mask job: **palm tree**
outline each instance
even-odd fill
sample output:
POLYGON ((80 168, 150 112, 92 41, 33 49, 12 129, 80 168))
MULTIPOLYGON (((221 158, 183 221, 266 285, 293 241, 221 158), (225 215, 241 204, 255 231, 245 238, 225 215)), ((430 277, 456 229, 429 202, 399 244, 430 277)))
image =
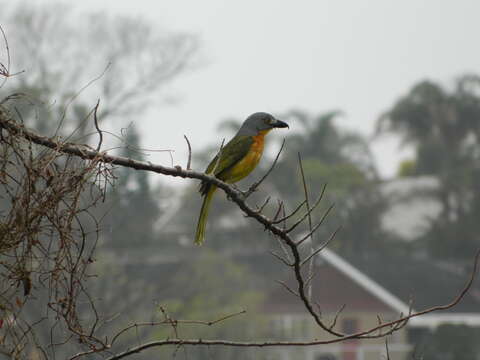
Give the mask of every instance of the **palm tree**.
POLYGON ((414 147, 416 156, 413 175, 430 175, 438 178, 441 186, 431 195, 442 204, 441 216, 432 221, 431 231, 426 236, 430 249, 434 254, 446 257, 457 257, 470 256, 478 240, 475 235, 478 231, 477 221, 480 207, 480 191, 478 184, 480 169, 479 161, 480 157, 480 77, 473 75, 467 75, 458 79, 453 90, 449 91, 430 81, 423 81, 414 86, 410 92, 399 100, 395 105, 378 120, 377 133, 394 133, 401 136, 403 143, 414 147))

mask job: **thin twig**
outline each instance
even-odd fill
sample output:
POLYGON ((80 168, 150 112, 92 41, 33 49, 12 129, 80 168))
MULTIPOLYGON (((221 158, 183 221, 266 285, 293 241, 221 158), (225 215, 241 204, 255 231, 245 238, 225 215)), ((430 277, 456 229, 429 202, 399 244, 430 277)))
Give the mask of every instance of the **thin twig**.
POLYGON ((305 177, 302 160, 300 152, 298 152, 298 159, 301 176, 305 200, 306 208, 308 216, 308 222, 310 233, 309 231, 309 236, 312 240, 313 242, 313 236, 312 223, 310 207, 309 200, 308 191, 305 177))
MULTIPOLYGON (((313 236, 314 230, 312 227, 312 223, 310 207, 309 201, 308 190, 305 177, 302 160, 300 152, 298 152, 298 159, 302 182, 304 193, 307 215, 308 213, 308 220, 309 232, 305 238, 305 239, 310 238, 310 251, 312 255, 314 251, 313 236)), ((312 284, 307 281, 304 283, 307 287, 307 295, 310 302, 312 298, 312 284)), ((312 261, 310 261, 308 268, 308 273, 310 278, 313 278, 313 268, 314 266, 313 257, 311 257, 312 261)), ((321 225, 322 221, 321 221, 317 228, 321 225)))
POLYGON ((102 72, 96 77, 89 81, 82 87, 69 99, 64 108, 62 114, 60 118, 59 123, 53 136, 57 136, 59 131, 61 128, 66 117, 67 112, 70 106, 80 94, 94 83, 103 77, 108 70, 111 65, 110 61, 102 72))
POLYGON ((385 338, 385 342, 386 356, 386 360, 390 360, 390 357, 388 343, 388 338, 385 338))
POLYGON ((283 286, 286 290, 292 294, 297 297, 300 297, 300 295, 292 289, 284 282, 280 280, 276 280, 276 282, 283 286))
POLYGON ((310 237, 312 233, 316 232, 321 225, 322 225, 324 221, 327 217, 330 212, 334 207, 334 204, 332 204, 325 212, 321 219, 320 220, 313 228, 314 229, 310 229, 309 233, 306 234, 303 238, 298 241, 297 242, 297 246, 299 246, 306 240, 310 237))
POLYGON ((309 256, 302 261, 301 260, 300 266, 302 266, 310 260, 320 252, 327 246, 330 244, 330 243, 335 237, 338 232, 341 228, 342 227, 338 227, 331 235, 327 241, 318 248, 312 252, 311 253, 309 256))
POLYGON ((287 234, 291 232, 308 217, 310 213, 314 211, 316 208, 321 202, 323 198, 326 188, 327 184, 325 184, 322 189, 320 194, 318 198, 312 207, 304 213, 304 215, 286 230, 287 234))
POLYGON ((11 60, 9 44, 7 38, 6 34, 2 26, 0 24, 0 29, 5 47, 7 60, 7 65, 0 63, 0 76, 3 76, 4 78, 0 85, 1 89, 5 84, 8 78, 14 76, 18 75, 26 71, 24 70, 14 73, 10 73, 11 60))
MULTIPOLYGON (((217 319, 208 321, 196 320, 174 320, 170 318, 160 321, 156 322, 149 322, 135 323, 128 326, 118 332, 113 338, 110 343, 110 346, 114 344, 119 336, 131 329, 136 327, 140 327, 149 326, 147 327, 156 326, 170 324, 173 322, 177 324, 188 325, 197 325, 212 326, 224 321, 232 318, 246 313, 246 310, 242 310, 237 312, 225 315, 217 319)), ((164 309, 161 306, 160 309, 164 309)))
POLYGON ((329 328, 333 330, 336 325, 338 318, 341 313, 345 309, 346 305, 347 304, 343 304, 336 312, 333 320, 332 323, 329 328))
POLYGON ((101 100, 98 100, 96 105, 94 108, 93 116, 94 120, 94 124, 98 134, 99 134, 99 141, 96 150, 98 152, 100 151, 102 143, 103 143, 103 134, 99 127, 97 113, 100 101, 101 100))
POLYGON ((287 220, 296 214, 303 206, 306 202, 304 199, 294 210, 294 211, 287 215, 279 219, 277 219, 278 215, 276 215, 273 219, 272 223, 275 224, 277 224, 287 220))
POLYGON ((0 63, 0 76, 3 76, 4 78, 1 84, 0 83, 0 88, 2 88, 6 82, 8 77, 10 76, 9 72, 10 68, 10 61, 11 61, 8 41, 5 33, 4 30, 0 24, 0 32, 2 33, 3 39, 5 45, 7 60, 7 65, 5 66, 4 64, 0 63))
POLYGON ((278 218, 278 217, 282 211, 283 206, 284 208, 284 202, 279 199, 277 199, 277 210, 274 216, 271 221, 272 221, 273 224, 278 218))
POLYGON ((186 169, 189 170, 191 170, 191 165, 192 151, 190 142, 187 136, 185 135, 184 134, 184 139, 186 140, 188 148, 188 157, 186 169))
POLYGON ((289 266, 289 267, 293 266, 293 264, 288 262, 288 261, 273 251, 269 251, 270 254, 279 260, 287 266, 289 266))
POLYGON ((283 242, 280 237, 276 236, 275 238, 277 241, 280 247, 284 254, 284 255, 288 262, 292 264, 293 267, 295 263, 294 261, 290 255, 290 254, 287 250, 286 246, 283 242))
POLYGON ((305 279, 305 286, 308 286, 311 281, 312 281, 316 274, 314 271, 305 279))
POLYGON ((262 205, 259 207, 258 205, 257 208, 259 210, 256 210, 260 213, 262 213, 264 209, 268 204, 271 198, 271 196, 268 196, 264 201, 262 205))

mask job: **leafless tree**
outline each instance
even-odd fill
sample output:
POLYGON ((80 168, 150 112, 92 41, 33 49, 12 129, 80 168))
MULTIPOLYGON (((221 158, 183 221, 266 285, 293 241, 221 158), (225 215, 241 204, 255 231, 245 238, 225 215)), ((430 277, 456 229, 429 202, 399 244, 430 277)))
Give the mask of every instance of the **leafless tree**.
POLYGON ((60 118, 59 126, 67 126, 63 131, 78 138, 92 130, 92 123, 84 121, 90 108, 80 104, 91 104, 101 98, 102 106, 97 115, 99 123, 107 118, 111 121, 134 116, 138 118, 154 100, 157 104, 171 100, 163 90, 167 84, 193 66, 195 61, 194 54, 198 53, 198 38, 189 33, 174 32, 155 27, 141 18, 115 16, 104 12, 93 13, 77 12, 70 5, 59 3, 40 4, 30 1, 6 2, 2 4, 2 28, 8 33, 9 51, 15 59, 15 68, 20 70, 15 82, 7 83, 2 89, 5 94, 22 93, 26 102, 43 105, 43 110, 47 115, 37 120, 37 128, 45 132, 53 130, 47 121, 60 118), (67 115, 70 121, 66 124, 62 121, 67 115))

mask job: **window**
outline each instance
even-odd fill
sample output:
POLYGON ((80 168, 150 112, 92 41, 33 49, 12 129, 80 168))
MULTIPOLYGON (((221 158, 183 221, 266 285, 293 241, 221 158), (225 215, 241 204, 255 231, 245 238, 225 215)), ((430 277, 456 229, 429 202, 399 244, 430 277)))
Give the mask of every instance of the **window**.
POLYGON ((350 318, 349 320, 348 318, 342 320, 342 329, 343 333, 348 334, 352 334, 358 331, 358 321, 359 320, 350 318))
POLYGON ((330 353, 320 353, 315 356, 315 360, 337 360, 337 357, 334 355, 330 353))

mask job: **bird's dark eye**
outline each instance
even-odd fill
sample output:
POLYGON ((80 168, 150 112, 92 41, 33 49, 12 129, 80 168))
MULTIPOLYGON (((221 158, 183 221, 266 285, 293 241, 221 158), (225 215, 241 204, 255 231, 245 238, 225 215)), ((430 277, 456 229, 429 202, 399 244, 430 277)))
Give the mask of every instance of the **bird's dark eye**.
POLYGON ((264 122, 269 125, 273 124, 274 120, 274 118, 272 117, 269 117, 265 118, 264 122))

